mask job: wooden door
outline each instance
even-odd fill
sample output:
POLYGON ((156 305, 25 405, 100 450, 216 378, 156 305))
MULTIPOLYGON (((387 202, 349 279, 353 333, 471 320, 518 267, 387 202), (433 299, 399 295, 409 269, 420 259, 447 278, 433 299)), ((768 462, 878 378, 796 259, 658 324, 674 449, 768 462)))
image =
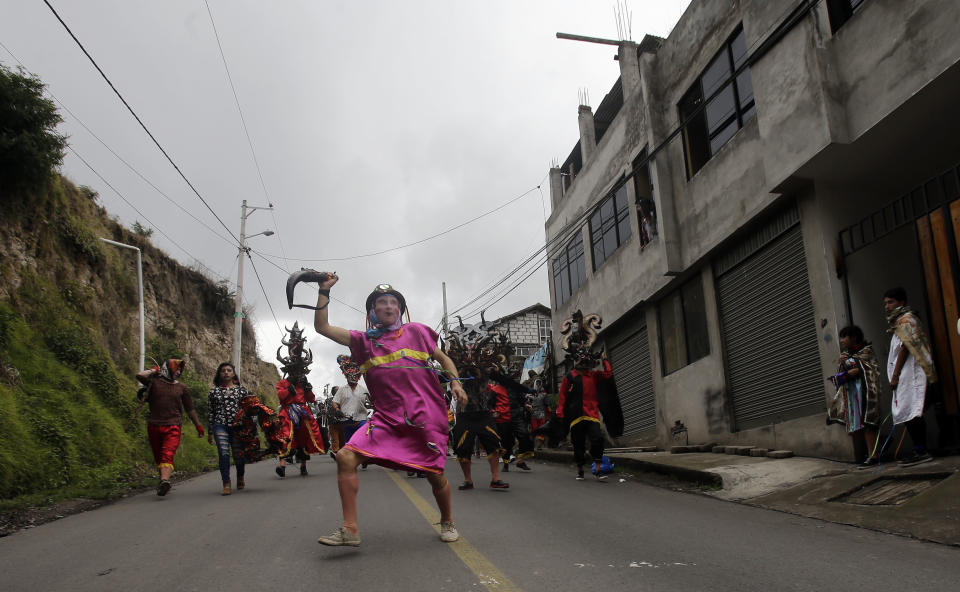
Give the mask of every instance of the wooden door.
POLYGON ((958 379, 960 375, 960 307, 960 280, 960 245, 956 239, 960 234, 960 199, 916 220, 917 235, 921 254, 930 320, 929 326, 932 345, 944 399, 944 411, 949 415, 957 415, 960 411, 960 400, 958 396, 958 379))

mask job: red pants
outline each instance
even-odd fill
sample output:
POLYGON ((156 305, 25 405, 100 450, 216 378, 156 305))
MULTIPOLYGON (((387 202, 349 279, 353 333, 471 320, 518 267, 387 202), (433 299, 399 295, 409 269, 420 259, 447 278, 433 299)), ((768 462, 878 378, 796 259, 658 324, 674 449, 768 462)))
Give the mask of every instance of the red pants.
POLYGON ((166 467, 173 468, 173 459, 180 442, 181 434, 181 425, 156 425, 148 424, 148 435, 157 468, 166 467))

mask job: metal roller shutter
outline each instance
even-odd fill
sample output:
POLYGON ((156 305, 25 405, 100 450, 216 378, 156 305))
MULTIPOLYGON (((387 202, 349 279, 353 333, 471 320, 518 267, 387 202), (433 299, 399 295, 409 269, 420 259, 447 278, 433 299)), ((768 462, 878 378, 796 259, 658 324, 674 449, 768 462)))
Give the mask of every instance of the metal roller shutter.
POLYGON ((780 420, 808 415, 822 411, 825 405, 814 313, 800 226, 794 209, 744 243, 756 247, 745 249, 743 244, 730 252, 737 260, 724 256, 717 262, 717 286, 726 358, 728 382, 736 429, 744 429, 780 420), (783 222, 791 218, 794 224, 785 229, 783 222))
POLYGON ((656 414, 647 327, 643 327, 621 340, 610 348, 610 354, 616 388, 620 398, 624 419, 624 436, 636 435, 656 429, 656 414))

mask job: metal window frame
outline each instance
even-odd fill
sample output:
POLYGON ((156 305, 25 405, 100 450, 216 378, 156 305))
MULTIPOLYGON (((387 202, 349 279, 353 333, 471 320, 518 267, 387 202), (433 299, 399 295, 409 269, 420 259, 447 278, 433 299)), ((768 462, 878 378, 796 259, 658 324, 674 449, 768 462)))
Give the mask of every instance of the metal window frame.
POLYGON ((604 251, 602 260, 598 261, 596 256, 592 257, 592 267, 594 272, 607 260, 611 257, 614 252, 622 246, 629 237, 620 237, 619 226, 622 221, 629 218, 630 204, 626 190, 624 194, 624 205, 622 217, 617 207, 616 195, 618 191, 626 188, 627 179, 623 179, 594 207, 587 219, 587 224, 590 236, 591 253, 595 254, 595 247, 599 242, 602 247, 604 238, 608 232, 613 231, 616 237, 616 246, 609 254, 604 251), (603 226, 609 219, 604 220, 601 209, 609 200, 614 200, 612 217, 613 223, 611 229, 604 231, 603 226), (595 232, 593 219, 596 214, 600 214, 599 235, 595 232))
MULTIPOLYGON (((734 29, 708 63, 712 63, 721 53, 726 52, 728 60, 730 76, 723 81, 712 93, 709 97, 705 97, 702 82, 705 69, 700 74, 677 104, 677 109, 683 143, 685 166, 688 181, 717 154, 710 146, 710 142, 735 119, 737 123, 737 131, 743 128, 745 123, 743 116, 752 106, 755 110, 756 102, 755 96, 748 104, 741 105, 736 80, 744 71, 750 71, 751 59, 749 54, 740 67, 735 67, 732 54, 732 42, 737 35, 744 31, 742 21, 734 29), (710 156, 697 170, 692 170, 689 154, 690 137, 687 131, 689 126, 699 115, 703 115, 706 132, 707 148, 710 156), (734 95, 735 113, 723 120, 722 124, 717 126, 717 131, 712 134, 706 121, 706 111, 707 103, 716 98, 728 87, 732 86, 734 95), (696 88, 699 98, 699 102, 691 117, 685 119, 681 106, 696 88)), ((721 148, 728 142, 724 142, 717 150, 721 148)))

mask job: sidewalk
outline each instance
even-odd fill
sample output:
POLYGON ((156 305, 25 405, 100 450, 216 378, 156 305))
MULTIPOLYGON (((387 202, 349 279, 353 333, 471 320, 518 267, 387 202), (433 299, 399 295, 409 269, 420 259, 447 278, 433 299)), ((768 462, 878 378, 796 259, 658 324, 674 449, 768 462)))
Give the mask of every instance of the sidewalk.
MULTIPOLYGON (((812 458, 797 457, 778 459, 702 452, 678 454, 658 452, 611 452, 607 454, 619 470, 660 473, 699 486, 703 493, 717 498, 839 523, 941 543, 960 546, 960 456, 943 457, 924 464, 903 468, 893 463, 884 463, 871 470, 859 470, 852 464, 812 458)), ((537 450, 536 459, 573 464, 573 453, 568 450, 537 450)))

